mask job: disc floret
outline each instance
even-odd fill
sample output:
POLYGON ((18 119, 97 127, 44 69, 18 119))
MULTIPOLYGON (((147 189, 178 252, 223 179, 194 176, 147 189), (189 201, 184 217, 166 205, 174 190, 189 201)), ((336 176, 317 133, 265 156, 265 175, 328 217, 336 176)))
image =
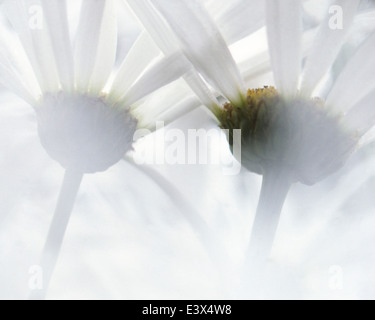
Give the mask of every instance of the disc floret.
POLYGON ((359 138, 355 133, 347 131, 340 123, 340 117, 330 115, 322 99, 317 98, 307 99, 298 96, 291 99, 282 97, 274 87, 265 87, 261 89, 248 90, 246 102, 242 105, 237 106, 227 102, 218 116, 221 127, 230 130, 229 142, 233 147, 233 129, 241 129, 241 136, 242 154, 241 163, 250 171, 263 174, 268 170, 278 168, 289 173, 292 181, 311 185, 320 181, 341 168, 355 148, 359 138))

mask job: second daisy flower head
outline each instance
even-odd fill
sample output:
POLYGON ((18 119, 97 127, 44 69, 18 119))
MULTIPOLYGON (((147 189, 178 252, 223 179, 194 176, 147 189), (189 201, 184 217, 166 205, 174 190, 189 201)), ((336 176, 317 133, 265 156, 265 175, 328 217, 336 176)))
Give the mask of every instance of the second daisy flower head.
POLYGON ((116 65, 119 44, 118 25, 119 6, 124 4, 118 0, 82 0, 77 30, 72 35, 71 18, 68 13, 68 7, 71 3, 65 0, 42 0, 38 1, 18 0, 6 0, 1 5, 1 14, 4 22, 0 29, 0 82, 30 104, 36 110, 40 140, 48 154, 65 168, 77 170, 83 173, 91 173, 105 170, 123 158, 126 153, 132 149, 134 133, 138 129, 155 127, 154 120, 163 114, 163 120, 169 122, 179 113, 172 109, 167 100, 153 107, 152 113, 154 117, 147 117, 148 111, 140 101, 156 90, 176 80, 191 67, 181 55, 163 56, 150 37, 142 31, 123 61, 116 65), (40 25, 30 25, 30 13, 35 14, 41 21, 40 25))
MULTIPOLYGON (((240 70, 234 59, 228 46, 230 38, 221 32, 226 26, 220 23, 220 19, 213 19, 202 2, 184 0, 173 2, 162 0, 140 0, 148 6, 151 14, 159 17, 159 22, 172 33, 176 42, 205 81, 200 92, 211 91, 213 96, 224 98, 226 102, 221 104, 213 99, 200 99, 212 112, 223 129, 242 129, 242 154, 241 161, 244 167, 256 173, 265 174, 269 171, 278 170, 284 171, 291 183, 300 182, 307 184, 314 184, 340 169, 357 146, 360 139, 375 123, 373 109, 369 103, 375 85, 375 81, 369 81, 375 68, 375 63, 369 62, 374 45, 374 35, 370 35, 358 48, 329 90, 327 97, 315 97, 314 92, 331 69, 335 60, 350 34, 358 14, 359 0, 338 0, 333 3, 324 2, 327 6, 326 15, 320 18, 319 25, 309 30, 303 25, 304 3, 298 0, 268 0, 257 4, 264 9, 263 22, 267 30, 269 59, 265 64, 269 66, 264 71, 272 70, 275 87, 264 87, 265 82, 256 89, 247 89, 242 74, 250 74, 257 69, 258 65, 252 65, 249 70, 240 70), (330 28, 330 4, 342 7, 344 25, 342 29, 330 28), (352 78, 361 73, 353 88, 352 78)), ((242 1, 243 8, 253 6, 249 1, 242 1)), ((249 25, 235 21, 240 28, 249 25)))

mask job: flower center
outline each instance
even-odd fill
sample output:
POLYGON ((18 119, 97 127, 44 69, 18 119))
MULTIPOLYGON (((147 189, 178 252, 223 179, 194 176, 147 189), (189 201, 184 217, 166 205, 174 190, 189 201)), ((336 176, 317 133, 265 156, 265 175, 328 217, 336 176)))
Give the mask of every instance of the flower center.
POLYGON ((54 95, 45 95, 42 106, 37 110, 38 120, 38 129, 41 142, 48 154, 65 168, 80 170, 84 173, 92 173, 100 171, 104 171, 122 159, 125 154, 132 148, 133 136, 137 126, 137 120, 130 114, 129 110, 116 107, 110 107, 100 98, 96 98, 83 95, 67 95, 61 93, 54 95))
POLYGON ((300 97, 288 100, 279 95, 276 89, 272 87, 266 87, 262 89, 249 90, 246 103, 240 107, 227 103, 218 116, 222 129, 230 129, 229 142, 233 147, 233 129, 241 129, 242 163, 248 170, 261 174, 272 168, 277 168, 285 170, 290 174, 294 182, 298 181, 307 184, 314 184, 340 169, 344 164, 358 143, 358 138, 354 133, 346 131, 340 123, 340 118, 329 116, 323 101, 317 98, 311 99, 304 99, 300 97))

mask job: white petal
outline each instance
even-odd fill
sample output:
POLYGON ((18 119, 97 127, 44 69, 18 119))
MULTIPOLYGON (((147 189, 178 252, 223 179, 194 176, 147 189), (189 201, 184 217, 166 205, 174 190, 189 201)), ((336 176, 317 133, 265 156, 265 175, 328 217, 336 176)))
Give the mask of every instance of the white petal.
POLYGON ((77 89, 82 92, 87 92, 94 69, 96 65, 97 59, 98 48, 101 36, 101 31, 103 19, 105 12, 109 12, 106 9, 107 3, 112 4, 112 1, 94 0, 83 0, 81 10, 81 15, 76 38, 74 59, 75 63, 75 76, 77 89))
POLYGON ((218 108, 220 107, 220 104, 215 96, 209 89, 200 76, 195 70, 191 70, 183 77, 184 79, 190 87, 198 97, 200 99, 201 103, 207 107, 213 112, 218 108))
POLYGON ((130 89, 126 94, 123 99, 127 105, 131 105, 156 90, 176 80, 191 69, 191 65, 187 59, 182 55, 177 53, 163 59, 154 66, 143 75, 130 89))
POLYGON ((302 82, 301 89, 302 93, 306 95, 311 95, 315 87, 327 71, 338 54, 349 32, 357 10, 360 0, 336 0, 333 4, 341 7, 343 11, 343 20, 345 24, 343 29, 332 29, 329 22, 333 15, 327 11, 328 15, 322 22, 320 27, 312 49, 307 59, 302 82))
POLYGON ((35 102, 41 95, 41 91, 31 65, 20 41, 12 34, 8 33, 5 28, 1 27, 0 30, 0 82, 2 82, 4 86, 18 95, 28 102, 30 104, 35 104, 35 102))
POLYGON ((271 60, 276 85, 280 92, 286 95, 291 96, 296 94, 299 82, 299 77, 301 69, 302 26, 301 7, 301 0, 266 0, 266 13, 267 27, 271 60))
POLYGON ((344 117, 342 121, 345 126, 350 130, 354 131, 358 131, 361 135, 366 133, 369 130, 375 125, 375 89, 371 93, 366 96, 349 111, 344 117))
POLYGON ((212 17, 216 20, 217 20, 227 12, 233 8, 234 6, 239 5, 239 2, 244 0, 234 0, 230 1, 224 0, 202 0, 202 1, 204 5, 210 13, 212 17))
POLYGON ((320 1, 312 0, 304 0, 303 3, 304 17, 310 24, 314 24, 319 25, 322 18, 323 17, 325 17, 328 11, 328 7, 331 3, 332 5, 333 0, 318 0, 320 1))
POLYGON ((66 0, 42 0, 42 4, 49 30, 58 71, 61 85, 64 91, 72 92, 74 88, 74 71, 72 47, 69 31, 66 0))
POLYGON ((152 60, 156 58, 160 53, 160 51, 148 34, 145 32, 143 32, 136 41, 123 62, 118 71, 115 79, 111 89, 110 98, 111 100, 116 101, 120 99, 128 90, 150 64, 152 60))
POLYGON ((151 5, 148 0, 127 0, 127 2, 140 21, 155 42, 164 53, 164 54, 168 55, 178 50, 177 40, 174 35, 171 31, 168 26, 161 18, 155 9, 151 5))
POLYGON ((160 0, 154 0, 152 1, 164 16, 179 39, 185 53, 192 62, 204 76, 208 82, 212 84, 230 100, 236 104, 242 103, 244 96, 244 85, 239 71, 225 41, 211 18, 197 0, 182 0, 178 1, 160 0))
POLYGON ((165 123, 169 123, 189 112, 202 105, 202 104, 193 93, 183 79, 180 79, 164 87, 145 98, 139 105, 132 108, 132 113, 134 113, 139 121, 139 128, 143 127, 154 131, 157 121, 161 121, 165 123))
POLYGON ((91 93, 97 94, 101 92, 113 70, 116 58, 118 33, 118 28, 115 0, 105 0, 105 6, 102 21, 96 56, 96 60, 92 76, 91 77, 89 91, 91 93))
POLYGON ((364 32, 368 32, 367 33, 374 30, 375 28, 375 10, 369 10, 371 11, 367 11, 360 13, 359 12, 355 18, 354 23, 355 25, 353 29, 363 29, 360 31, 364 32))
POLYGON ((354 22, 350 31, 350 34, 347 41, 350 45, 357 46, 361 45, 372 33, 375 29, 375 9, 370 11, 366 11, 362 13, 358 13, 355 17, 354 22))
POLYGON ((344 68, 344 69, 339 76, 327 98, 327 105, 330 106, 335 113, 345 113, 361 99, 371 91, 375 86, 374 73, 375 75, 375 61, 373 57, 375 50, 375 34, 373 34, 357 51, 344 68))
MULTIPOLYGON (((129 4, 155 42, 166 56, 180 50, 177 44, 177 39, 171 31, 168 25, 164 23, 164 22, 147 0, 127 0, 129 4)), ((218 103, 215 97, 201 78, 199 74, 194 70, 192 70, 183 77, 191 88, 206 106, 211 109, 217 107, 218 103)))
POLYGON ((165 112, 170 108, 172 108, 188 96, 193 95, 190 89, 182 79, 177 80, 149 95, 143 99, 136 103, 131 106, 132 111, 137 115, 137 118, 142 119, 149 121, 155 121, 156 117, 165 112))
MULTIPOLYGON (((268 45, 266 46, 261 46, 257 49, 261 49, 258 53, 253 55, 240 63, 239 62, 239 67, 242 73, 242 76, 245 80, 247 87, 260 86, 269 85, 273 85, 272 80, 265 82, 263 80, 268 74, 272 72, 270 56, 269 55, 268 45), (258 82, 258 79, 262 80, 263 82, 258 82)), ((308 53, 309 53, 316 35, 316 29, 311 29, 313 30, 306 31, 303 35, 302 57, 306 57, 308 53)), ((246 42, 242 41, 236 44, 237 49, 241 50, 245 50, 244 46, 248 44, 246 42)), ((253 41, 253 36, 248 39, 253 41)))
POLYGON ((267 50, 245 61, 240 64, 240 70, 243 70, 242 75, 244 78, 246 82, 250 81, 254 78, 261 76, 271 71, 271 67, 270 58, 267 50))
POLYGON ((155 117, 153 121, 148 125, 148 129, 153 130, 155 130, 156 126, 156 122, 164 122, 166 126, 167 125, 183 116, 192 111, 196 109, 202 105, 200 101, 195 97, 186 97, 181 101, 179 101, 179 103, 174 105, 169 108, 163 113, 155 117))
POLYGON ((261 28, 265 23, 264 0, 237 0, 235 1, 227 1, 227 3, 231 5, 218 17, 217 22, 225 39, 229 45, 247 36, 261 28))
POLYGON ((14 28, 17 32, 30 61, 41 88, 45 92, 55 92, 59 90, 59 82, 57 69, 50 39, 49 38, 48 29, 44 21, 42 8, 38 2, 30 0, 15 0, 11 1, 6 1, 4 4, 8 18, 14 28))
MULTIPOLYGON (((0 63, 0 84, 2 85, 9 90, 17 95, 29 104, 34 105, 35 101, 34 97, 28 92, 27 88, 13 72, 0 63)), ((2 59, 1 55, 0 54, 0 59, 2 59)))
POLYGON ((214 95, 209 91, 200 77, 194 70, 190 70, 184 77, 155 92, 137 104, 132 106, 133 112, 135 112, 141 124, 143 124, 148 128, 155 128, 155 121, 160 120, 166 122, 173 121, 173 116, 182 116, 185 109, 185 113, 190 111, 195 108, 202 105, 202 100, 207 102, 207 106, 212 106, 209 108, 213 113, 220 106, 214 95), (201 92, 197 101, 197 94, 194 95, 190 84, 187 83, 195 83, 195 86, 200 87, 196 90, 201 92), (188 100, 194 100, 194 103, 187 103, 188 100))

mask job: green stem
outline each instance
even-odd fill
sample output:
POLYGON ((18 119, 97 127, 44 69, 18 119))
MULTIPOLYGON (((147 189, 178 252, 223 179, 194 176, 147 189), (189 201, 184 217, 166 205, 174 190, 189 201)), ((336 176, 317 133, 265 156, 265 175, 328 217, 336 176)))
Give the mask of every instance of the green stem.
POLYGON ((45 299, 49 286, 61 249, 64 237, 76 199, 82 180, 83 174, 74 170, 68 170, 65 173, 64 179, 55 211, 54 215, 45 244, 40 263, 43 273, 43 289, 32 291, 30 295, 30 300, 40 300, 45 299))
POLYGON ((270 255, 277 230, 283 206, 292 183, 289 174, 279 169, 280 170, 271 169, 264 174, 262 188, 256 215, 253 226, 250 242, 247 253, 247 264, 254 265, 263 266, 266 262, 270 255))

